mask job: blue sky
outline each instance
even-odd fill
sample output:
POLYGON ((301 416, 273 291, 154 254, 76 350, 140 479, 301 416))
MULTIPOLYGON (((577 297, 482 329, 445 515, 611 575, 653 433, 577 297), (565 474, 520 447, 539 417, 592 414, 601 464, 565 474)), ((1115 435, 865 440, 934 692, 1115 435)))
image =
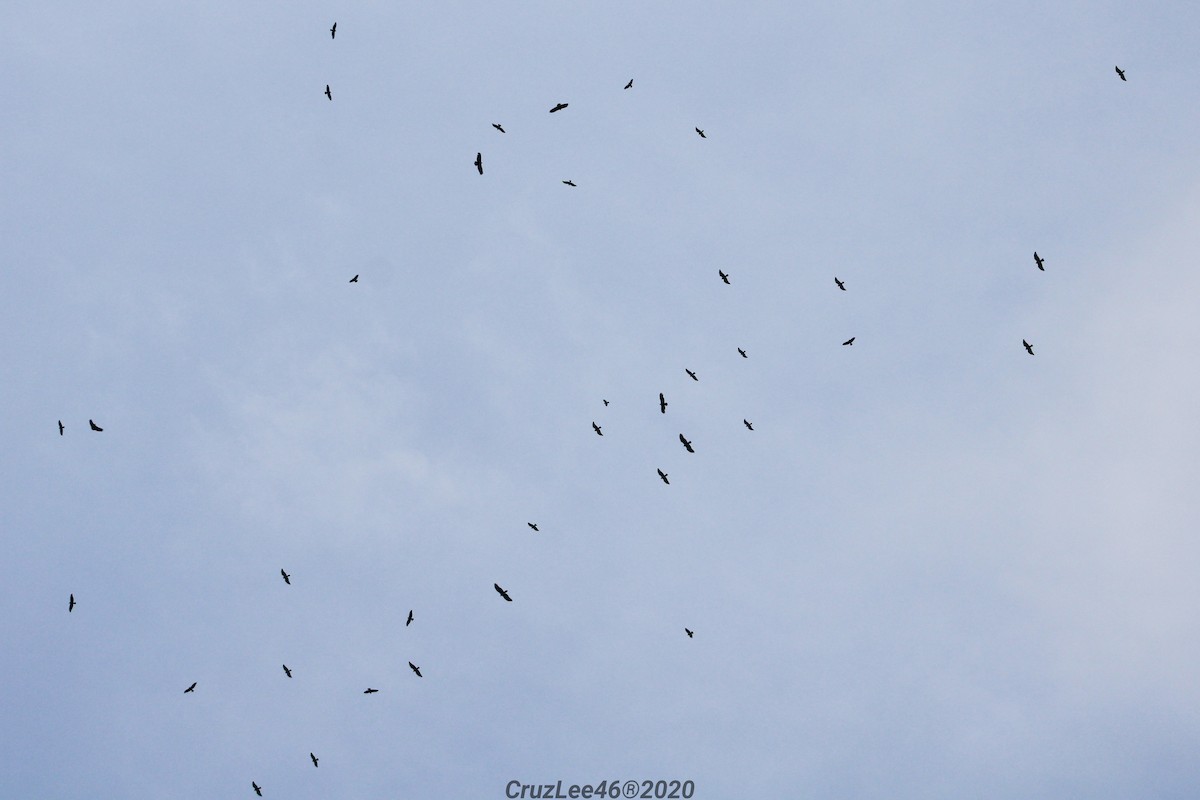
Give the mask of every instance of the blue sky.
POLYGON ((1198 130, 1197 8, 1183 3, 871 3, 810 9, 775 3, 632 4, 206 4, 169 8, 121 2, 13 8, 0 35, 5 104, 0 289, 4 555, 0 563, 5 792, 15 797, 242 797, 256 780, 267 797, 503 797, 507 782, 693 779, 697 797, 1190 797, 1200 779, 1191 745, 1200 733, 1196 483, 1198 130))

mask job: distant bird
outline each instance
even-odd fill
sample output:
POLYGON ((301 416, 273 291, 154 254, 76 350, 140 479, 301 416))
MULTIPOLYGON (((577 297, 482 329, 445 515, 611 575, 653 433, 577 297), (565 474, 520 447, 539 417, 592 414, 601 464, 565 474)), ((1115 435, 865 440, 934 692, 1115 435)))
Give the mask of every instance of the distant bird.
POLYGON ((745 350, 741 348, 737 348, 740 355, 744 358, 748 358, 747 354, 745 350))
POLYGON ((325 94, 330 101, 332 100, 331 90, 330 85, 327 84, 325 88, 325 94))
POLYGON ((414 673, 419 677, 423 677, 420 671, 420 668, 414 665, 411 661, 407 663, 414 673))
POLYGON ((334 22, 330 30, 331 35, 331 39, 336 37, 337 22, 334 22))
POLYGON ((695 372, 694 372, 689 369, 685 368, 685 372, 695 381, 698 381, 698 378, 695 372))
POLYGON ((412 610, 410 608, 406 622, 406 628, 412 623, 414 619, 414 615, 412 610))
POLYGON ((551 109, 549 113, 554 113, 568 107, 568 103, 559 103, 551 109))
POLYGON ((571 180, 563 180, 562 183, 569 186, 575 187, 577 185, 571 180))
POLYGON ((262 795, 261 787, 259 787, 256 783, 252 781, 252 787, 256 794, 261 797, 262 795))
POLYGON ((376 693, 380 690, 368 687, 364 692, 364 694, 367 694, 376 693))
POLYGON ((512 602, 512 599, 507 592, 497 584, 493 584, 495 589, 507 602, 512 602))
POLYGON ((1119 66, 1115 68, 1116 72, 1121 80, 1126 82, 1125 72, 1119 66))
POLYGON ((286 584, 290 585, 290 574, 286 573, 282 568, 281 570, 281 574, 286 584))
POLYGON ((102 432, 104 429, 97 425, 93 420, 89 419, 89 423, 91 430, 98 432, 102 432))
POLYGON ((603 436, 600 425, 599 427, 593 420, 592 426, 597 435, 603 436))
POLYGON ((193 693, 197 685, 197 682, 193 682, 188 688, 184 690, 184 693, 193 693))
POLYGON ((292 678, 292 670, 285 664, 282 665, 283 670, 288 678, 292 678))
POLYGON ((690 441, 686 439, 682 433, 679 435, 679 439, 689 453, 694 453, 694 450, 690 441))
POLYGON ((1032 345, 1023 339, 1022 341, 1023 345, 1026 350, 1030 355, 1035 355, 1033 350, 1032 345))
POLYGON ((707 138, 705 132, 697 127, 695 130, 699 135, 702 138, 707 138))
POLYGON ((349 283, 354 283, 359 282, 359 274, 357 274, 349 280, 349 283))
POLYGON ((839 279, 835 275, 835 283, 841 291, 846 291, 845 287, 844 282, 839 279))
POLYGON ((660 392, 659 395, 660 412, 665 414, 668 404, 665 400, 664 394, 660 392))
POLYGON ((658 474, 664 483, 669 485, 668 475, 661 470, 656 468, 658 474))
POLYGON ((58 420, 58 429, 59 427, 60 436, 62 436, 64 431, 64 426, 61 420, 58 420))
POLYGON ((606 407, 609 405, 609 401, 605 400, 607 399, 602 399, 603 402, 606 407))
POLYGON ((482 175, 483 173, 482 158, 481 153, 477 153, 477 156, 474 162, 479 174, 482 175))
POLYGON ((689 638, 693 638, 694 634, 693 630, 687 629, 685 626, 685 631, 687 635, 689 638))
POLYGON ((719 275, 725 284, 730 284, 729 277, 727 274, 720 270, 719 271, 719 275))
POLYGON ((633 84, 633 79, 630 79, 628 83, 625 85, 624 89, 628 90, 626 89, 632 88, 633 84))
POLYGON ((1044 272, 1044 259, 1035 251, 1033 255, 1038 269, 1044 272))
POLYGON ((504 129, 501 124, 494 123, 493 122, 492 127, 496 129, 500 132, 503 133, 507 133, 504 129))
POLYGON ((744 419, 743 421, 745 426, 750 430, 752 431, 754 430, 753 425, 749 421, 744 419))
POLYGON ((844 347, 845 346, 853 345, 854 342, 856 337, 851 337, 850 339, 842 343, 844 347))
POLYGON ((69 605, 68 609, 69 613, 73 611, 73 609, 76 604, 74 597, 72 592, 69 597, 69 605))
POLYGON ((314 764, 314 768, 319 766, 318 762, 319 760, 311 751, 310 753, 310 758, 314 764))
POLYGON ((538 526, 534 523, 530 522, 526 524, 533 530, 533 531, 538 532, 539 530, 538 526))

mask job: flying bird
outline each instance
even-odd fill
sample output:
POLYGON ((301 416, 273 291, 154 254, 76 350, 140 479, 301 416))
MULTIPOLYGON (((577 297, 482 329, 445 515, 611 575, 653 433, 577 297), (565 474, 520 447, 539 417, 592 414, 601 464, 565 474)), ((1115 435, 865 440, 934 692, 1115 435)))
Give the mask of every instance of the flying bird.
POLYGON ((571 180, 563 180, 562 183, 569 186, 575 187, 577 185, 571 180))
POLYGON ((854 342, 856 337, 851 337, 850 339, 842 343, 843 345, 844 346, 853 345, 854 342))
POLYGON ((1038 269, 1044 272, 1044 259, 1035 251, 1033 255, 1038 269))
POLYGON ((325 94, 330 101, 332 100, 330 85, 327 84, 325 88, 325 94))
POLYGON ((492 123, 492 127, 496 129, 500 132, 502 133, 506 133, 506 132, 502 126, 503 125, 496 123, 492 123))
POLYGON ((693 638, 694 633, 692 630, 688 629, 685 626, 685 631, 687 635, 689 638, 693 638))
POLYGON ((410 609, 407 619, 406 624, 406 628, 412 623, 414 619, 414 615, 412 610, 410 609))
POLYGON ((551 109, 549 113, 554 113, 568 107, 568 103, 559 103, 551 109))
POLYGON ((844 282, 839 279, 835 275, 835 283, 841 291, 846 291, 845 287, 844 282))
POLYGON ((64 431, 64 426, 61 420, 58 420, 58 429, 59 427, 60 436, 62 436, 64 431))
POLYGON ((741 348, 737 348, 740 355, 744 358, 748 358, 747 354, 745 350, 741 348))
POLYGON ((481 153, 477 153, 477 156, 474 162, 479 174, 482 175, 483 173, 482 158, 481 153))
POLYGON ((292 670, 285 664, 282 665, 283 670, 288 678, 292 678, 292 670))
POLYGON ((420 671, 420 668, 414 665, 411 661, 407 663, 414 673, 419 677, 423 677, 420 671))
POLYGON ((686 439, 682 433, 679 435, 679 439, 689 453, 694 453, 694 450, 690 441, 686 439))
POLYGON ((1022 341, 1023 345, 1026 350, 1030 355, 1034 355, 1034 352, 1032 348, 1032 345, 1023 339, 1022 341))
POLYGON ((669 485, 668 475, 661 470, 656 468, 657 473, 664 483, 669 485))
POLYGON ((630 79, 628 83, 625 85, 624 89, 628 90, 626 89, 632 88, 633 84, 633 79, 630 79))
POLYGON ((597 435, 603 436, 600 426, 598 426, 593 420, 592 426, 597 435))
POLYGON ((252 787, 256 794, 261 797, 262 795, 261 787, 259 787, 256 783, 252 781, 252 787))
POLYGON ((310 753, 310 758, 312 761, 314 765, 314 767, 319 767, 318 763, 319 759, 311 752, 310 753))
POLYGON ((603 402, 606 407, 609 405, 609 401, 605 400, 607 399, 602 399, 603 402))
POLYGON ((526 524, 530 527, 530 528, 536 532, 540 531, 539 530, 538 526, 534 523, 530 522, 526 524))
POLYGON ((92 431, 101 432, 104 430, 93 421, 94 420, 89 419, 89 423, 92 431))
POLYGON ((699 135, 702 138, 707 138, 705 132, 697 127, 696 126, 695 130, 699 135))
POLYGON ((69 613, 73 611, 73 609, 76 604, 74 597, 72 592, 69 598, 69 605, 68 609, 69 613))
POLYGON ((719 271, 719 275, 725 284, 730 284, 729 277, 727 274, 720 270, 719 271))
POLYGON ((495 589, 506 601, 512 602, 512 599, 507 592, 497 584, 493 584, 495 589))
POLYGON ((685 368, 685 371, 693 380, 698 382, 698 378, 695 372, 694 372, 689 369, 685 368))
POLYGON ((665 401, 664 394, 660 392, 659 396, 660 412, 664 414, 668 405, 667 401, 665 401))
POLYGON ((367 694, 376 693, 380 690, 368 687, 364 692, 364 694, 367 694))
POLYGON ((1121 80, 1126 82, 1125 72, 1119 66, 1115 68, 1116 72, 1121 80))
POLYGON ((188 688, 184 690, 184 693, 193 693, 197 685, 197 682, 193 682, 188 688))
POLYGON ((359 282, 359 276, 357 273, 356 275, 352 277, 349 281, 349 283, 354 283, 359 282))
POLYGON ((750 430, 753 431, 754 429, 752 423, 745 419, 743 421, 745 426, 750 430))
POLYGON ((331 39, 336 37, 337 22, 334 22, 330 30, 331 35, 331 39))
POLYGON ((286 573, 282 568, 281 570, 281 574, 286 584, 290 585, 290 574, 286 573))

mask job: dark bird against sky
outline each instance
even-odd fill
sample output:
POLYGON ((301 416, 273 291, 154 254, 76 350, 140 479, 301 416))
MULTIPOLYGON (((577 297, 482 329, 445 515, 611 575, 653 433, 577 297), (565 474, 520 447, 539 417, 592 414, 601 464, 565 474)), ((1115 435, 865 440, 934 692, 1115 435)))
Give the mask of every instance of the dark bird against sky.
POLYGON ((76 604, 74 597, 72 592, 69 597, 69 605, 68 609, 69 613, 72 612, 76 604))
POLYGON ((419 667, 418 667, 409 660, 408 664, 411 670, 419 677, 423 677, 419 667))
POLYGON ((664 394, 660 392, 659 395, 660 412, 664 414, 669 404, 665 400, 664 394))
POLYGON ((852 337, 846 341, 842 343, 844 347, 845 346, 853 345, 854 342, 856 337, 852 337))
POLYGON ((336 34, 337 24, 335 20, 330 30, 331 35, 331 39, 336 37, 336 34))
POLYGON ((697 127, 696 126, 695 130, 699 135, 702 138, 707 138, 705 132, 697 127))
POLYGON ((354 275, 349 281, 349 283, 354 283, 359 282, 359 274, 354 275))
POLYGON ((509 595, 505 589, 501 588, 498 584, 494 584, 495 589, 507 602, 512 602, 512 599, 509 595))
POLYGON ((599 427, 593 420, 592 425, 594 430, 597 435, 603 436, 600 425, 599 427))
POLYGON ((362 693, 367 694, 377 693, 380 690, 372 688, 369 687, 362 693))
POLYGON ((282 664, 282 668, 288 678, 292 678, 292 671, 286 664, 282 664))
POLYGON ((1126 81, 1125 72, 1118 66, 1114 68, 1119 77, 1122 81, 1126 81))
POLYGON ((698 381, 698 378, 695 372, 694 372, 689 369, 685 368, 685 372, 695 381, 698 381))
POLYGON ((719 275, 723 282, 730 285, 729 277, 727 274, 720 270, 719 271, 719 275))
POLYGON ((656 468, 658 474, 660 478, 664 483, 669 485, 668 475, 661 470, 656 468))
POLYGON ((310 759, 311 759, 314 766, 314 767, 318 767, 319 766, 318 762, 319 760, 311 751, 310 753, 310 759))
POLYGON ((680 441, 689 453, 694 453, 694 450, 690 441, 686 439, 682 433, 678 436, 680 441))
POLYGON ((574 187, 577 185, 571 180, 563 180, 562 183, 569 186, 574 187))
POLYGON ((624 89, 628 89, 632 87, 633 85, 633 79, 630 79, 628 83, 625 85, 624 89))
POLYGON ((1038 269, 1044 272, 1044 259, 1035 251, 1033 255, 1038 269))
POLYGON ((535 523, 529 522, 527 524, 533 531, 538 532, 539 530, 538 526, 535 523))
POLYGON ((754 425, 747 420, 745 419, 743 420, 745 427, 752 431, 754 430, 753 426, 754 425))
POLYGON ((1023 339, 1022 341, 1023 345, 1027 352, 1031 355, 1035 355, 1033 350, 1032 345, 1023 339))
POLYGON ((568 107, 568 103, 558 103, 551 109, 549 113, 554 113, 568 107))
POLYGON ((93 420, 89 419, 89 423, 91 430, 98 432, 102 432, 104 429, 97 425, 93 420))
POLYGON ((693 638, 693 631, 690 630, 685 627, 685 631, 687 635, 689 638, 693 638))
POLYGON ((835 276, 835 283, 840 290, 846 291, 845 287, 844 282, 835 276))
POLYGON ((407 617, 406 624, 405 622, 407 628, 413 622, 414 618, 413 610, 410 609, 407 617))
POLYGON ((737 349, 742 358, 748 358, 748 356, 745 350, 739 347, 737 349))
POLYGON ((290 585, 290 574, 285 572, 282 568, 280 571, 283 579, 286 584, 290 585))
POLYGON ((61 420, 58 420, 58 426, 60 434, 60 436, 62 436, 64 431, 64 425, 61 420))
POLYGON ((474 162, 479 174, 482 175, 483 173, 482 158, 481 153, 477 153, 477 156, 474 162))
POLYGON ((607 399, 602 399, 602 401, 606 407, 609 405, 609 401, 605 400, 607 399))
POLYGON ((184 693, 193 693, 197 685, 197 682, 193 682, 188 688, 184 690, 184 693))
POLYGON ((493 123, 492 126, 500 132, 502 133, 506 133, 506 132, 502 126, 502 125, 497 123, 493 123))
POLYGON ((261 787, 259 787, 256 783, 252 781, 252 787, 256 794, 261 797, 262 795, 261 787))
POLYGON ((331 90, 330 85, 326 84, 325 91, 324 93, 331 102, 332 99, 331 90))

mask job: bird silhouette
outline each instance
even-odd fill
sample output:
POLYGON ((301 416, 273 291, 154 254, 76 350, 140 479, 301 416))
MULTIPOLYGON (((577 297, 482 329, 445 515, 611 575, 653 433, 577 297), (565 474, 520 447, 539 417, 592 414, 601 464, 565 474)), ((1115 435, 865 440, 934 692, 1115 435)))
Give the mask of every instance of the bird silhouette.
POLYGON ((592 426, 597 435, 603 436, 600 425, 599 427, 593 420, 592 426))
POLYGON ((743 421, 745 426, 746 426, 749 430, 754 431, 753 424, 749 422, 750 421, 744 419, 743 421))
POLYGON ((559 103, 551 109, 549 113, 554 113, 568 107, 568 103, 559 103))
POLYGON ((702 138, 707 138, 705 132, 697 127, 695 130, 699 135, 702 138))
POLYGON ((502 126, 503 125, 496 123, 492 123, 492 127, 502 133, 506 133, 506 132, 502 126))
POLYGON ((689 638, 693 638, 694 633, 692 630, 688 629, 685 626, 685 631, 687 635, 689 638))
POLYGON ((331 102, 332 99, 331 90, 330 85, 327 84, 325 88, 325 92, 324 93, 331 102))
POLYGON ((319 759, 310 751, 310 758, 315 768, 316 767, 320 767, 318 763, 319 759))
POLYGON ((252 787, 256 794, 261 797, 262 795, 261 787, 259 787, 256 783, 252 781, 252 787))
POLYGON ((407 663, 414 673, 419 677, 423 677, 420 671, 420 668, 415 665, 410 661, 407 663))
POLYGON ((282 568, 280 571, 283 578, 286 584, 290 585, 290 574, 286 573, 282 568))
POLYGON ((679 435, 679 439, 689 453, 694 453, 694 450, 690 441, 686 439, 682 433, 679 435))
POLYGON ((369 687, 362 693, 367 694, 377 693, 380 690, 372 688, 369 687))
POLYGON ((577 185, 571 180, 563 180, 562 183, 569 186, 575 187, 577 185))
POLYGON ((624 89, 628 90, 626 89, 632 88, 633 84, 633 79, 630 79, 628 83, 625 85, 624 89))
POLYGON ((477 153, 477 156, 474 162, 479 174, 482 175, 483 171, 482 158, 481 153, 477 153))
POLYGON ((336 37, 337 22, 335 21, 332 26, 330 30, 331 35, 331 39, 336 37))
POLYGON ((69 613, 72 612, 76 604, 74 597, 72 592, 69 597, 69 605, 68 609, 69 613))
POLYGON ((698 378, 695 372, 694 372, 689 369, 685 368, 685 371, 693 380, 698 382, 698 378))
POLYGON ((359 276, 357 273, 356 275, 352 277, 349 281, 349 283, 354 283, 359 282, 359 276))
POLYGON ((720 270, 719 271, 719 275, 725 284, 730 284, 729 277, 727 274, 720 270))
POLYGON ((193 682, 188 688, 184 690, 184 693, 193 693, 197 685, 197 682, 193 682))
POLYGON ((97 425, 93 420, 89 419, 89 423, 91 430, 98 432, 102 432, 104 429, 97 425))
POLYGON ((609 405, 609 401, 605 400, 607 399, 602 399, 602 401, 606 407, 609 405))
POLYGON ((61 420, 58 420, 58 426, 60 434, 60 436, 62 436, 64 431, 64 425, 61 420))
POLYGON ((844 282, 839 279, 835 275, 835 283, 841 291, 846 291, 845 287, 844 282))
POLYGON ((748 356, 745 350, 739 347, 737 349, 740 355, 744 358, 748 358, 748 356))
POLYGON ((495 589, 507 602, 512 602, 512 599, 509 595, 505 589, 501 588, 498 584, 494 584, 495 589))
POLYGON ((1121 80, 1126 82, 1125 72, 1119 66, 1115 68, 1116 72, 1121 80))
POLYGON ((538 526, 535 523, 529 522, 527 524, 533 531, 538 532, 539 530, 538 526))
POLYGON ((665 400, 664 394, 660 392, 659 395, 660 412, 665 414, 668 404, 665 400))
POLYGON ((844 347, 845 346, 853 345, 854 342, 856 337, 851 337, 850 339, 842 343, 844 347))
POLYGON ((282 668, 288 678, 292 678, 292 671, 286 664, 282 664, 282 668))
POLYGON ((656 468, 656 470, 659 476, 664 483, 669 485, 668 475, 661 470, 656 468))
POLYGON ((1030 355, 1035 355, 1033 350, 1032 345, 1023 339, 1022 341, 1023 345, 1026 350, 1030 355))
POLYGON ((412 623, 414 619, 414 615, 412 610, 410 608, 406 622, 406 628, 412 623))
POLYGON ((1044 259, 1035 251, 1033 255, 1038 269, 1044 272, 1044 259))

